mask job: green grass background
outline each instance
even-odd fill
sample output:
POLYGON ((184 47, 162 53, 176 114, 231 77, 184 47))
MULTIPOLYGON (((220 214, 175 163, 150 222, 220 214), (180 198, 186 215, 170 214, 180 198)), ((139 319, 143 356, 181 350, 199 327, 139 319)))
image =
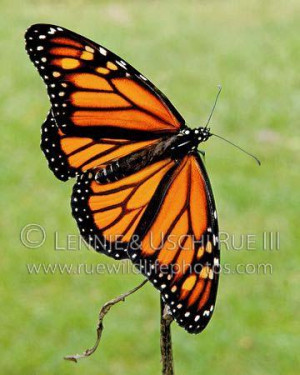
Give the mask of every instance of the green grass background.
POLYGON ((300 53, 299 44, 300 4, 298 0, 192 1, 35 1, 2 0, 0 4, 1 75, 0 96, 1 118, 1 286, 0 368, 2 374, 87 374, 91 375, 160 374, 159 335, 159 295, 150 284, 123 304, 114 308, 106 319, 103 339, 97 354, 77 364, 62 361, 63 355, 81 351, 93 343, 98 309, 105 301, 134 286, 143 279, 137 275, 28 275, 26 263, 45 263, 92 264, 113 262, 91 251, 54 251, 54 233, 58 231, 61 247, 68 234, 77 234, 76 224, 71 216, 69 205, 72 182, 62 184, 53 177, 39 148, 40 127, 50 105, 43 84, 25 53, 23 38, 25 29, 33 23, 44 22, 62 25, 103 44, 130 62, 157 85, 172 101, 192 127, 203 124, 208 115, 216 93, 216 85, 222 82, 223 92, 212 122, 213 131, 230 139, 260 157, 263 163, 260 169, 250 158, 217 139, 211 139, 204 147, 207 153, 206 162, 218 207, 221 230, 237 235, 251 233, 257 237, 256 251, 227 251, 223 245, 222 264, 256 263, 271 263, 273 268, 273 275, 222 275, 214 318, 201 335, 190 335, 174 324, 172 329, 174 346, 175 369, 177 374, 268 375, 299 374, 299 328, 296 318, 299 308, 299 275, 295 266, 299 258, 299 227, 297 222, 299 209, 299 106, 300 94, 299 69, 300 53), (20 243, 20 231, 27 223, 39 223, 48 232, 45 243, 40 249, 27 249, 20 243), (261 239, 263 231, 280 231, 280 251, 262 251, 261 239))

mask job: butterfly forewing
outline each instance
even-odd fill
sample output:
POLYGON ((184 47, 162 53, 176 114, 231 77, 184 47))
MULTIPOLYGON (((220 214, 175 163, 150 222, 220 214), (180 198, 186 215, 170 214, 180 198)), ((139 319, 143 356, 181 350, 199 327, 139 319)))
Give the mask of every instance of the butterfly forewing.
POLYGON ((99 45, 68 30, 55 26, 38 24, 29 28, 25 35, 27 52, 47 86, 48 92, 57 124, 64 133, 91 136, 98 136, 112 138, 141 139, 155 138, 163 134, 176 133, 184 124, 184 120, 163 94, 148 80, 130 65, 116 55, 99 45))
POLYGON ((109 183, 102 185, 95 182, 95 175, 97 172, 97 168, 81 175, 74 186, 71 205, 72 205, 72 211, 82 235, 88 243, 98 251, 118 259, 127 257, 128 244, 159 185, 165 183, 169 178, 175 166, 175 162, 170 159, 166 159, 153 164, 130 176, 123 178, 118 181, 109 183))
POLYGON ((165 301, 170 307, 173 315, 179 324, 192 333, 197 333, 204 329, 211 317, 214 308, 218 282, 219 264, 218 229, 215 206, 208 179, 202 162, 198 156, 186 156, 174 172, 167 185, 161 185, 152 199, 136 231, 136 237, 132 238, 129 250, 129 256, 144 275, 148 277, 155 287, 160 290, 165 301))

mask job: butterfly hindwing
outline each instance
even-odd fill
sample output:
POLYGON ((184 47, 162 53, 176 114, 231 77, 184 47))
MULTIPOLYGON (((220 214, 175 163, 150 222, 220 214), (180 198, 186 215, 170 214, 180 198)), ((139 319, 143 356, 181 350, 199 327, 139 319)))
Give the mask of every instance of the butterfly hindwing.
POLYGON ((30 27, 25 34, 26 49, 32 61, 46 84, 53 110, 53 114, 60 129, 65 133, 82 136, 115 138, 140 139, 156 138, 164 134, 176 133, 184 124, 184 120, 164 95, 148 80, 130 65, 116 55, 99 45, 85 38, 66 29, 51 25, 38 24, 30 27))
POLYGON ((136 231, 136 238, 131 241, 128 253, 134 263, 162 294, 165 301, 170 307, 173 315, 179 324, 192 333, 197 333, 204 329, 210 319, 214 308, 218 282, 219 253, 218 242, 218 227, 215 206, 211 189, 202 161, 196 154, 184 158, 174 172, 168 183, 157 190, 142 218, 136 231))
POLYGON ((56 177, 62 181, 66 181, 70 178, 75 177, 76 173, 76 169, 69 165, 67 155, 62 148, 61 141, 64 135, 58 127, 53 116, 52 115, 50 110, 41 128, 41 142, 40 146, 48 162, 49 169, 53 172, 56 177))
POLYGON ((143 141, 123 139, 107 139, 105 138, 95 139, 88 137, 80 137, 63 133, 57 124, 51 110, 42 126, 41 139, 41 148, 48 161, 49 167, 57 178, 64 181, 81 173, 93 168, 102 166, 103 167, 114 160, 140 150, 153 144, 160 140, 151 140, 143 141))

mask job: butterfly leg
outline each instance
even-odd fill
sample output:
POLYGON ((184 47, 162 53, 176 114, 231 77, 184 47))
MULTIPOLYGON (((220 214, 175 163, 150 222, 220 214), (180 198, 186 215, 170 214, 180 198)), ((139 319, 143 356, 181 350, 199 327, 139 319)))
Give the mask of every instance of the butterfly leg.
POLYGON ((205 153, 206 155, 205 151, 201 150, 198 149, 198 153, 201 154, 205 159, 205 153))
POLYGON ((202 150, 198 150, 200 149, 197 150, 199 154, 201 154, 204 160, 205 160, 206 152, 202 150))
POLYGON ((116 305, 118 303, 123 301, 124 302, 127 297, 140 289, 146 284, 148 280, 144 280, 143 282, 136 287, 129 291, 105 303, 102 307, 99 313, 99 316, 97 328, 97 338, 95 343, 93 347, 86 350, 81 354, 68 355, 64 357, 65 360, 69 360, 75 362, 82 358, 88 357, 94 353, 97 349, 99 345, 104 327, 103 324, 103 320, 106 314, 108 313, 112 306, 116 305))

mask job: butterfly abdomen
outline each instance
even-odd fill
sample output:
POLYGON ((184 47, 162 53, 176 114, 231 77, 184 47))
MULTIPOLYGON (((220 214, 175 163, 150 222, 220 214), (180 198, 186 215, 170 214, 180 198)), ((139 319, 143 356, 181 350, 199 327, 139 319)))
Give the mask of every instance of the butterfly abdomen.
POLYGON ((163 159, 168 157, 172 157, 172 149, 178 137, 174 136, 167 139, 161 139, 156 143, 150 146, 138 151, 132 153, 126 156, 113 161, 97 172, 95 178, 96 181, 101 184, 104 184, 120 180, 120 179, 128 176, 139 171, 149 165, 163 159))

